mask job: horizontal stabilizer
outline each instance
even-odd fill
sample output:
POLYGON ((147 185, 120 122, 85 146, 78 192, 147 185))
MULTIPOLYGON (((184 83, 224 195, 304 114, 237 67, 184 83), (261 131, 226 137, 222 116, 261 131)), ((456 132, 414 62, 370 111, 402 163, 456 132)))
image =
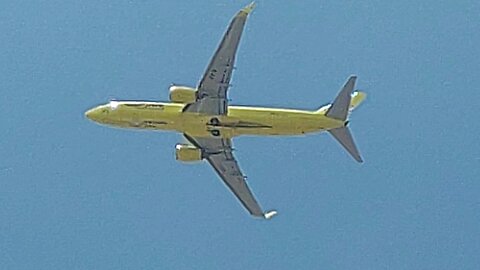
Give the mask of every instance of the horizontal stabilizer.
POLYGON ((334 129, 328 130, 328 132, 343 146, 346 150, 356 161, 361 163, 363 161, 357 148, 355 144, 352 136, 347 126, 334 129))
POLYGON ((345 84, 328 110, 325 116, 339 120, 346 121, 348 114, 353 91, 357 77, 353 75, 350 76, 345 84))

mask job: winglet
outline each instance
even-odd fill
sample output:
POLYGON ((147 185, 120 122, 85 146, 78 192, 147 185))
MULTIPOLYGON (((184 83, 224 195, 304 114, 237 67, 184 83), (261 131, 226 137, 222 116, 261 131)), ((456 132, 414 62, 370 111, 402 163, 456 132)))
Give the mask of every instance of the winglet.
POLYGON ((272 211, 268 211, 264 213, 264 218, 267 219, 271 219, 273 217, 278 214, 278 212, 274 210, 270 210, 272 211))
POLYGON ((241 11, 247 14, 247 15, 252 12, 256 5, 256 4, 254 1, 252 2, 248 5, 244 7, 241 11))

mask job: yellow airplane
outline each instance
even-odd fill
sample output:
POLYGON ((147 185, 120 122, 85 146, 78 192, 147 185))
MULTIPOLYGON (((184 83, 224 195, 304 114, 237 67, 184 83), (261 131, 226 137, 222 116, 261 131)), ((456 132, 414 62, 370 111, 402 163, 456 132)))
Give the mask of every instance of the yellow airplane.
POLYGON ((180 143, 175 146, 177 160, 187 162, 207 160, 225 183, 249 212, 252 216, 268 219, 277 214, 275 210, 264 212, 252 194, 233 154, 232 139, 241 135, 280 136, 301 135, 317 132, 328 131, 352 156, 357 162, 363 162, 347 126, 349 112, 359 105, 366 96, 363 92, 353 91, 357 76, 351 76, 340 91, 334 102, 313 111, 245 106, 233 106, 228 104, 227 94, 233 69, 236 52, 248 14, 253 10, 255 4, 251 3, 236 14, 229 25, 197 88, 172 85, 169 90, 170 102, 132 101, 113 101, 88 110, 85 114, 88 118, 98 123, 115 127, 154 130, 164 130, 175 131, 183 134, 188 143, 180 143))

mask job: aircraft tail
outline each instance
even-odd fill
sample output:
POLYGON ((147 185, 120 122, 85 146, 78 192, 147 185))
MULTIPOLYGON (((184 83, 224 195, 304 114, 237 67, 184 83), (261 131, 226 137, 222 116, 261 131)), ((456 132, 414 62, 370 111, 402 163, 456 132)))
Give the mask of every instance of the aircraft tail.
POLYGON ((355 86, 356 76, 350 76, 345 84, 331 105, 326 113, 326 116, 332 118, 339 120, 345 121, 348 115, 351 98, 354 86, 355 86))
POLYGON ((361 163, 364 161, 363 160, 356 146, 350 131, 348 127, 346 125, 345 127, 335 128, 337 129, 328 130, 328 131, 345 149, 356 161, 361 163))
POLYGON ((345 126, 329 130, 328 131, 345 149, 357 162, 364 162, 356 146, 350 131, 348 127, 348 115, 351 110, 362 102, 366 95, 362 92, 356 92, 352 94, 355 84, 357 77, 353 75, 349 77, 349 78, 337 96, 334 101, 330 106, 325 114, 327 117, 343 121, 345 126), (355 93, 359 93, 356 96, 355 93))

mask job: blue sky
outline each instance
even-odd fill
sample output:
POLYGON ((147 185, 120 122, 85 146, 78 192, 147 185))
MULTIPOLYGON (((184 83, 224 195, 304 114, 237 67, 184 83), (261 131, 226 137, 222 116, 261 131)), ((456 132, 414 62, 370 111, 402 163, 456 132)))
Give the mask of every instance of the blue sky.
POLYGON ((480 151, 476 101, 480 99, 480 32, 479 1, 405 1, 394 3, 383 1, 261 1, 247 22, 229 95, 234 103, 314 109, 332 100, 349 74, 358 74, 358 88, 368 92, 368 100, 351 116, 351 127, 366 163, 358 165, 326 134, 289 138, 242 137, 235 140, 236 154, 260 203, 267 209, 276 208, 280 214, 269 222, 251 219, 207 164, 187 165, 174 161, 174 144, 182 140, 179 134, 109 129, 85 120, 83 111, 111 99, 132 99, 167 100, 169 83, 196 85, 233 14, 248 2, 242 1, 4 1, 0 3, 0 119, 3 127, 0 135, 0 269, 221 269, 478 269, 480 265, 480 151))

